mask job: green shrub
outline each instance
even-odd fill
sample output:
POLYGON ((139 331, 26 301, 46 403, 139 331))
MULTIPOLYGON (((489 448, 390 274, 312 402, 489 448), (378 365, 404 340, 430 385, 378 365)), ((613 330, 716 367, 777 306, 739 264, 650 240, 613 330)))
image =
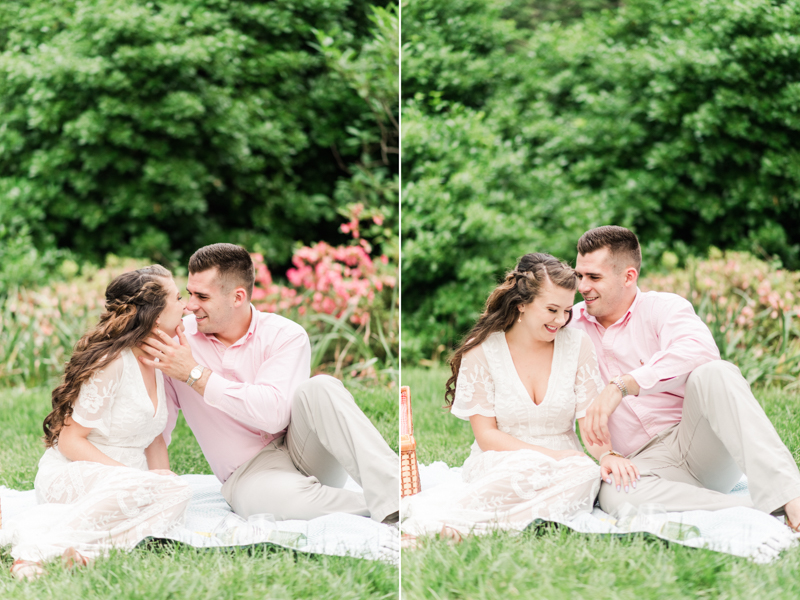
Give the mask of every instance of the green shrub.
MULTIPOLYGON (((335 48, 348 49, 356 59, 366 43, 371 49, 361 63, 381 57, 374 49, 377 25, 368 18, 375 13, 364 0, 315 0, 260 2, 237 0, 159 0, 3 0, 0 9, 0 213, 23 222, 32 247, 45 254, 52 248, 71 248, 83 259, 101 262, 107 252, 143 257, 176 266, 200 245, 221 241, 238 242, 279 262, 288 262, 294 241, 337 238, 338 205, 365 201, 347 186, 352 172, 371 168, 383 137, 380 124, 353 84, 332 66, 317 46, 317 32, 326 32, 335 48)), ((374 189, 394 185, 397 162, 377 160, 374 189)), ((373 194, 374 202, 387 203, 390 194, 373 194)), ((374 68, 375 76, 386 77, 391 68, 374 68)))
POLYGON ((788 268, 800 269, 800 157, 793 143, 800 129, 800 80, 796 66, 800 53, 800 1, 633 0, 616 10, 589 11, 567 24, 502 20, 511 8, 525 3, 494 0, 459 0, 452 3, 410 2, 404 11, 403 124, 403 359, 414 364, 452 345, 470 327, 493 283, 526 251, 547 251, 571 261, 581 232, 609 223, 630 227, 640 236, 647 264, 653 264, 669 249, 681 262, 714 246, 776 257, 788 268))

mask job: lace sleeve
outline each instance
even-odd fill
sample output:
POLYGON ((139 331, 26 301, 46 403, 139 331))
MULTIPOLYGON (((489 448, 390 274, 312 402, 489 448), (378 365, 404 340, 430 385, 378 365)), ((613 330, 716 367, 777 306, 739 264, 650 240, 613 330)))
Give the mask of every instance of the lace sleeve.
POLYGON ((487 361, 483 349, 479 346, 471 350, 463 357, 457 381, 455 397, 451 411, 454 416, 466 420, 470 417, 477 414, 488 417, 495 417, 494 404, 494 383, 490 374, 487 361))
POLYGON ((123 359, 121 355, 103 369, 95 372, 90 377, 81 387, 78 397, 74 404, 72 417, 75 422, 87 428, 96 429, 106 436, 110 436, 111 424, 111 408, 118 393, 123 371, 123 359))
POLYGON ((605 387, 598 368, 598 363, 592 341, 586 333, 581 332, 581 343, 575 380, 576 410, 575 418, 579 419, 584 417, 588 408, 605 387))

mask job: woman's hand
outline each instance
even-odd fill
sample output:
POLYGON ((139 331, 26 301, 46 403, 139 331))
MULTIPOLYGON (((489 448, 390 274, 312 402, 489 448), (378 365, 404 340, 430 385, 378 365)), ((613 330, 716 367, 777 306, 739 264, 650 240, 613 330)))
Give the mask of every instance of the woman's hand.
POLYGON ((550 452, 551 457, 558 461, 571 457, 586 457, 587 455, 583 452, 575 450, 558 450, 550 452))
POLYGON ((167 469, 150 469, 150 472, 166 476, 177 476, 177 474, 167 469))
POLYGON ((630 487, 636 488, 636 482, 641 478, 638 469, 629 459, 609 454, 603 457, 600 462, 601 470, 601 478, 607 483, 612 484, 612 474, 615 486, 619 492, 624 484, 625 493, 629 492, 630 487))

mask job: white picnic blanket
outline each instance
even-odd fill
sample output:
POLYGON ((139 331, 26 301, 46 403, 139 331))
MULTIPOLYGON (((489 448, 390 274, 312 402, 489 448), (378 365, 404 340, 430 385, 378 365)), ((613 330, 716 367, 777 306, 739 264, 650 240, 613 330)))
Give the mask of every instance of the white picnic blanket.
MULTIPOLYGON (((632 531, 645 531, 668 541, 692 547, 702 548, 748 558, 757 563, 768 563, 778 557, 780 552, 797 544, 798 535, 777 518, 754 509, 742 507, 713 511, 666 512, 666 520, 687 527, 694 526, 699 530, 700 536, 682 540, 654 530, 643 520, 634 520, 629 530, 616 527, 616 520, 596 506, 591 513, 585 513, 562 523, 573 530, 585 533, 628 533, 632 531)), ((461 467, 450 467, 443 462, 435 462, 430 465, 419 465, 421 487, 423 491, 440 485, 457 486, 462 484, 461 467)), ((730 494, 748 494, 747 481, 744 476, 730 494)))
MULTIPOLYGON (((367 518, 341 513, 328 515, 307 521, 293 520, 272 522, 262 519, 245 520, 234 514, 220 492, 221 484, 215 476, 191 474, 180 476, 192 487, 192 498, 187 509, 185 527, 171 534, 168 538, 200 548, 242 546, 267 542, 308 553, 356 557, 399 564, 400 556, 399 532, 397 528, 379 523, 367 518)), ((35 491, 19 491, 0 486, 3 527, 0 531, 0 545, 10 544, 14 519, 36 504, 35 491)), ((344 488, 360 491, 359 485, 349 478, 344 488)))

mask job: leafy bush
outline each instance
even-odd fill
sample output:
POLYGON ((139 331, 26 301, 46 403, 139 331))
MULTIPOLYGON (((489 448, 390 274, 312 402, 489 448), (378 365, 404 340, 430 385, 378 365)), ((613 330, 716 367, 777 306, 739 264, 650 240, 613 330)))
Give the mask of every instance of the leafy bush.
POLYGON ((724 251, 712 248, 707 259, 689 259, 687 268, 660 275, 651 275, 642 279, 640 285, 641 289, 676 293, 690 300, 698 314, 708 325, 723 358, 737 365, 750 383, 790 384, 794 387, 800 386, 800 329, 797 324, 800 317, 800 273, 786 270, 742 252, 724 251))
POLYGON ((157 1, 123 0, 0 0, 0 216, 18 221, 17 229, 29 236, 24 246, 46 255, 53 248, 71 248, 83 260, 101 261, 107 252, 145 257, 175 266, 200 245, 224 240, 242 244, 279 262, 288 262, 294 240, 337 239, 337 207, 357 202, 396 206, 396 159, 386 152, 387 129, 361 91, 390 86, 394 83, 354 82, 353 75, 389 78, 397 64, 380 64, 392 43, 385 32, 397 23, 396 11, 371 7, 362 0, 315 0, 260 2, 237 0, 157 1), (319 33, 324 33, 326 52, 317 45, 319 33), (342 60, 334 66, 331 54, 335 49, 342 60))
POLYGON ((421 0, 404 5, 403 132, 403 360, 416 363, 453 344, 470 326, 494 282, 526 251, 547 251, 571 261, 577 239, 586 229, 610 223, 630 227, 641 237, 646 263, 654 263, 669 249, 681 262, 714 246, 778 257, 787 268, 800 268, 800 158, 793 144, 800 128, 800 82, 796 68, 800 47, 794 33, 800 24, 800 1, 632 0, 615 10, 589 11, 567 24, 503 20, 514 7, 534 5, 508 0, 456 0, 450 4, 421 0))

